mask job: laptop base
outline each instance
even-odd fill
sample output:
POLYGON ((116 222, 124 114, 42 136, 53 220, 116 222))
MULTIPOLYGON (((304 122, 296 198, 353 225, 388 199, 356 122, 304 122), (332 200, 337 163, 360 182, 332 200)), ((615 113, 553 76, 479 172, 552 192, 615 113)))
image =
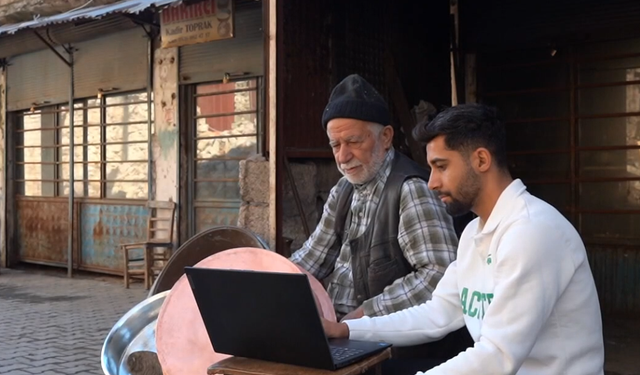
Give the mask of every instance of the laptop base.
POLYGON ((335 370, 327 370, 291 365, 241 357, 230 357, 211 365, 208 370, 208 374, 233 375, 360 375, 372 369, 380 368, 381 364, 391 357, 391 349, 386 349, 379 353, 365 358, 348 366, 335 370))

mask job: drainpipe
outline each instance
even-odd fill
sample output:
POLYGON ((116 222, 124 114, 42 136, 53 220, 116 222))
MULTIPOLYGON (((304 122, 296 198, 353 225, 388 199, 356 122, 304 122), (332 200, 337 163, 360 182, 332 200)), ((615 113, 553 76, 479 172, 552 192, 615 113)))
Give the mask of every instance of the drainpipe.
POLYGON ((152 137, 153 133, 152 129, 153 123, 152 119, 153 115, 152 111, 153 77, 154 70, 153 64, 154 60, 153 39, 153 34, 145 29, 148 37, 148 63, 147 86, 147 105, 148 139, 148 200, 152 200, 154 196, 152 189, 153 187, 153 160, 152 137))
POLYGON ((74 217, 75 176, 74 171, 75 142, 74 129, 74 51, 71 45, 67 50, 69 57, 70 78, 69 97, 69 148, 69 220, 68 253, 67 276, 72 279, 73 276, 73 239, 74 217))

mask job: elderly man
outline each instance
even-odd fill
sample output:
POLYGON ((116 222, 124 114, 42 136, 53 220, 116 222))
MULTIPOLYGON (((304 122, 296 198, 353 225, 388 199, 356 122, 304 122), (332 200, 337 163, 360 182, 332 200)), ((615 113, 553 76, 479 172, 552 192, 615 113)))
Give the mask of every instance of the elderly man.
POLYGON ((458 240, 454 229, 452 217, 446 213, 445 206, 427 186, 429 172, 393 148, 392 143, 394 133, 385 101, 371 85, 358 75, 350 75, 334 88, 322 118, 338 169, 344 175, 332 189, 317 228, 299 250, 292 255, 291 260, 323 282, 333 302, 338 318, 344 320, 385 315, 417 305, 431 299, 432 293, 447 268, 455 259, 458 240))

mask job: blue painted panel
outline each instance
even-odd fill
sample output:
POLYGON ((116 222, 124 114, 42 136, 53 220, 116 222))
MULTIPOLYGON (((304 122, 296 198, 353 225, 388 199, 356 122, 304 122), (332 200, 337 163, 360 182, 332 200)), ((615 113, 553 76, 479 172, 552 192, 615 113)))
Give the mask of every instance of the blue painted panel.
POLYGON ((123 269, 123 256, 118 245, 125 243, 138 242, 146 240, 148 209, 142 205, 81 204, 80 221, 81 265, 84 269, 108 271, 121 273, 123 269))

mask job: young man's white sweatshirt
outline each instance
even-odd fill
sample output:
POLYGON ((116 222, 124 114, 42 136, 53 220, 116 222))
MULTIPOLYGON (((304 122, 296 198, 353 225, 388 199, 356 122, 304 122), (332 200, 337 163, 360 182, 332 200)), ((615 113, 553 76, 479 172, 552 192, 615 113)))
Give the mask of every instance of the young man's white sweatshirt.
POLYGON ((457 261, 450 265, 434 292, 432 300, 421 305, 385 316, 345 321, 349 327, 351 339, 388 342, 400 346, 411 345, 438 340, 448 333, 466 325, 475 342, 474 346, 436 368, 418 374, 437 375, 479 374, 560 375, 603 375, 604 357, 601 316, 596 289, 582 240, 572 225, 553 207, 528 193, 521 180, 514 180, 501 195, 484 227, 477 218, 467 226, 460 238, 457 261))

